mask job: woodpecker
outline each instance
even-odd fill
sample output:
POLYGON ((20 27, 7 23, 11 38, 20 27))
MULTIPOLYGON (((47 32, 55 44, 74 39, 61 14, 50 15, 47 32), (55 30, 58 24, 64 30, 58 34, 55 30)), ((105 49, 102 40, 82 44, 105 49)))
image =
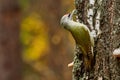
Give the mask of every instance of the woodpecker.
POLYGON ((73 20, 73 15, 75 15, 75 11, 77 10, 73 10, 72 13, 67 14, 62 17, 60 23, 63 28, 69 31, 72 35, 74 39, 76 44, 82 52, 83 56, 83 62, 85 69, 86 70, 90 70, 91 68, 94 55, 93 52, 94 43, 94 39, 90 32, 89 28, 85 25, 82 23, 77 22, 73 20))

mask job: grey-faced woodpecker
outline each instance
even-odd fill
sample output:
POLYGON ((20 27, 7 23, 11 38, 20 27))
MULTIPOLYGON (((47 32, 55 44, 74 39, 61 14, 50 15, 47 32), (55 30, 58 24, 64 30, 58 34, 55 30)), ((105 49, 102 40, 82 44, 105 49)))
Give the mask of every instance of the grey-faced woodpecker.
POLYGON ((73 20, 73 15, 75 15, 75 10, 73 10, 72 13, 68 14, 67 14, 62 17, 60 22, 61 26, 70 32, 71 32, 72 35, 76 43, 76 44, 82 52, 83 56, 83 60, 84 66, 86 70, 90 70, 91 68, 92 63, 93 59, 94 54, 93 56, 94 39, 93 37, 90 33, 90 32, 89 28, 85 25, 81 23, 77 22, 73 20))

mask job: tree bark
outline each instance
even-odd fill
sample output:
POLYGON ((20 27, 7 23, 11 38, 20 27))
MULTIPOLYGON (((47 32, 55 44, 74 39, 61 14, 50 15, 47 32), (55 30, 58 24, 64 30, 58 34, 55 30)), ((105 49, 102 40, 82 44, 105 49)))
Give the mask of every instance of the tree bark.
POLYGON ((20 18, 20 7, 17 0, 0 0, 0 80, 21 80, 21 60, 20 49, 19 34, 20 18))
POLYGON ((88 72, 85 72, 83 64, 82 55, 82 54, 76 47, 74 60, 73 73, 73 80, 120 80, 120 59, 117 58, 113 56, 113 52, 116 48, 120 47, 120 12, 120 1, 118 0, 75 0, 75 5, 78 13, 77 13, 79 21, 82 22, 88 26, 88 28, 92 31, 90 32, 95 31, 96 34, 99 34, 99 29, 101 30, 101 34, 99 36, 95 37, 94 57, 93 65, 94 63, 94 65, 92 70, 88 72))

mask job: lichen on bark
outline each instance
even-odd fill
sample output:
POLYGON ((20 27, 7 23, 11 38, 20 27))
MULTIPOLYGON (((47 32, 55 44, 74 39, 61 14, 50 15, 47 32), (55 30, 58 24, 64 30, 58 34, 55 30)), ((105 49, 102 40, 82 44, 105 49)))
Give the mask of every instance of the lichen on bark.
POLYGON ((104 80, 120 80, 120 64, 119 60, 112 55, 113 50, 116 48, 120 47, 120 0, 94 0, 94 3, 92 4, 91 5, 90 0, 75 0, 75 6, 76 8, 79 21, 87 25, 91 32, 92 30, 92 26, 94 30, 96 30, 96 26, 100 26, 99 27, 102 32, 101 35, 95 38, 95 42, 94 53, 95 56, 93 69, 89 72, 85 72, 83 64, 82 53, 76 46, 76 48, 74 57, 73 74, 73 80, 99 80, 97 79, 104 80), (89 9, 92 9, 93 13, 92 15, 88 16, 89 9), (91 20, 89 20, 90 18, 88 17, 92 17, 91 20), (89 21, 93 20, 92 21, 92 22, 89 21))

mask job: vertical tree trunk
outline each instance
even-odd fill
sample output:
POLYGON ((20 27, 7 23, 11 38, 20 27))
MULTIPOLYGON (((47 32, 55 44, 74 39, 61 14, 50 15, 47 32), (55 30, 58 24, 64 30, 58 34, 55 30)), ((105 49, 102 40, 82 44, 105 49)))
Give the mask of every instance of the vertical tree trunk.
POLYGON ((19 37, 19 33, 20 17, 20 8, 18 4, 18 1, 16 0, 0 0, 0 80, 21 80, 21 61, 20 48, 19 37))
POLYGON ((95 38, 95 45, 94 50, 95 60, 93 61, 94 65, 92 70, 89 72, 85 72, 84 69, 81 52, 76 48, 74 60, 73 73, 73 80, 120 80, 120 64, 119 59, 118 59, 112 55, 114 49, 120 47, 120 12, 119 14, 120 8, 120 1, 118 0, 75 0, 75 5, 78 12, 78 18, 80 22, 82 22, 88 26, 91 31, 95 30, 95 31, 98 35, 99 33, 98 29, 100 28, 102 32, 99 36, 95 38))

